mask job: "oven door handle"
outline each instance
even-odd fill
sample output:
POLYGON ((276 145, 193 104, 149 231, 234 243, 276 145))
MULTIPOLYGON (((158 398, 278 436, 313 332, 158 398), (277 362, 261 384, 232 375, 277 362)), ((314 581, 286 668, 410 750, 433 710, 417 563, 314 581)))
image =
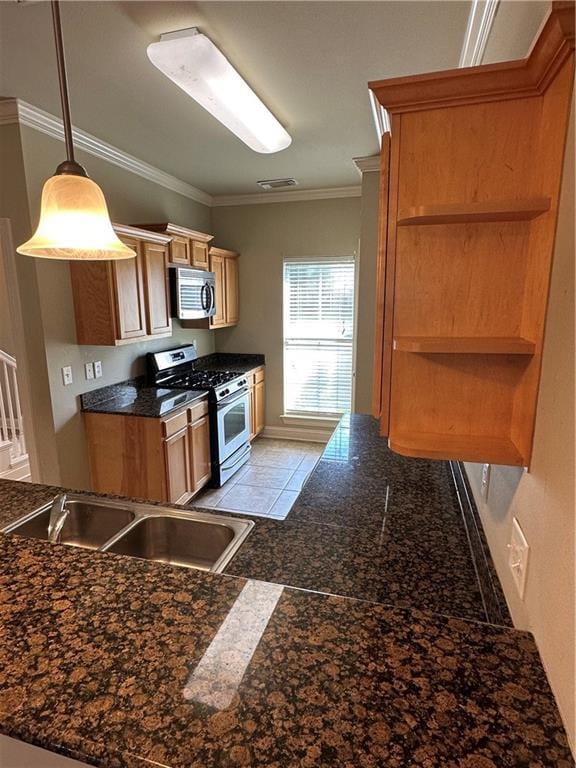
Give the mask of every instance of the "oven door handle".
POLYGON ((238 390, 217 403, 217 409, 219 410, 224 407, 242 398, 247 394, 249 390, 247 386, 246 387, 238 390))

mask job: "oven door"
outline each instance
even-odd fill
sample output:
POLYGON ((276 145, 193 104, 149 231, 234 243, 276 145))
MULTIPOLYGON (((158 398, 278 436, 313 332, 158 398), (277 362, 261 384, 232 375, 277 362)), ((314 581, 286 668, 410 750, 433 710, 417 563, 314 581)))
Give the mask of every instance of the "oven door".
POLYGON ((250 432, 250 414, 248 390, 243 390, 240 394, 236 394, 218 403, 217 408, 218 452, 218 458, 219 464, 223 462, 243 445, 249 442, 250 432))

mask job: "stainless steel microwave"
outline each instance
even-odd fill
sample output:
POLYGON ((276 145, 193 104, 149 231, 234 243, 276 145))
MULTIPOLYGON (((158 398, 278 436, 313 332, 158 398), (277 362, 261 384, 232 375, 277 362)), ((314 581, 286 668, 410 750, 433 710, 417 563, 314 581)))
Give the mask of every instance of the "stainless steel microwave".
POLYGON ((180 320, 207 318, 213 316, 216 311, 215 278, 214 273, 201 270, 180 267, 170 269, 170 275, 172 310, 172 314, 180 320))

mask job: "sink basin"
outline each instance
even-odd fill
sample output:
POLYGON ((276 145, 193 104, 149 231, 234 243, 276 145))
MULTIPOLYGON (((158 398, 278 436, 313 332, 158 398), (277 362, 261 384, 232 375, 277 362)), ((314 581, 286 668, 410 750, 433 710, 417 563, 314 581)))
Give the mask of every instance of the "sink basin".
MULTIPOLYGON (((97 550, 136 518, 135 512, 128 508, 103 500, 84 499, 80 497, 68 496, 65 507, 68 513, 58 540, 59 543, 97 550)), ((5 531, 28 537, 47 540, 50 515, 52 503, 50 503, 5 529, 5 531)))
POLYGON ((236 533, 232 525, 235 521, 224 518, 225 522, 215 522, 210 519, 198 519, 181 515, 159 515, 146 517, 135 524, 114 543, 105 549, 110 552, 204 570, 220 570, 223 566, 221 559, 235 538, 236 533))
MULTIPOLYGON (((254 525, 252 521, 189 510, 177 510, 164 507, 69 494, 65 506, 68 513, 57 543, 103 551, 208 571, 221 572, 234 555, 254 525)), ((33 538, 48 540, 48 527, 52 503, 49 503, 4 528, 1 533, 12 533, 33 538)))

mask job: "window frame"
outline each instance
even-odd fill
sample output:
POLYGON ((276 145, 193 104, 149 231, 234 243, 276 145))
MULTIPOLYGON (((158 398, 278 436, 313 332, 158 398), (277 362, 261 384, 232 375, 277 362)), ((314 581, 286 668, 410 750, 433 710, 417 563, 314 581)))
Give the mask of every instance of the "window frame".
POLYGON ((284 256, 282 264, 282 358, 283 370, 282 374, 283 394, 283 412, 280 418, 296 423, 304 424, 307 420, 315 424, 322 422, 338 422, 348 412, 304 411, 289 410, 287 406, 286 355, 286 320, 288 307, 287 296, 286 265, 290 263, 313 263, 334 262, 351 263, 353 267, 352 310, 351 365, 351 383, 350 412, 354 411, 356 374, 358 291, 358 259, 356 253, 351 254, 312 256, 284 256))

